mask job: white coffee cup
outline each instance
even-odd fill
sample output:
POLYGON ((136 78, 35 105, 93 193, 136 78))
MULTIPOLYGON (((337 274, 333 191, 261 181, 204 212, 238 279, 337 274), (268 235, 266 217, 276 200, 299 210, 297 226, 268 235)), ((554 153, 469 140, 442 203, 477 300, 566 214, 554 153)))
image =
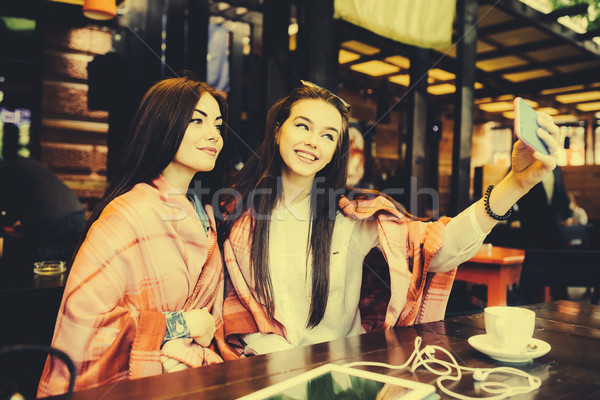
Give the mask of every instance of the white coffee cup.
POLYGON ((503 306, 494 306, 485 308, 484 313, 486 333, 491 344, 500 349, 513 352, 520 352, 525 351, 527 346, 531 341, 535 326, 535 312, 524 308, 503 306))

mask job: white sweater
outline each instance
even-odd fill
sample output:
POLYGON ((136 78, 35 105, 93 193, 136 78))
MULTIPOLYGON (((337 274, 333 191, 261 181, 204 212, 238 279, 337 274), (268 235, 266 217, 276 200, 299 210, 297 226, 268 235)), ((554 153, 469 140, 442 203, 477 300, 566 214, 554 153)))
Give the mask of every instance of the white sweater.
MULTIPOLYGON (((358 306, 361 286, 363 262, 365 257, 373 247, 379 246, 376 220, 355 220, 338 212, 332 240, 329 295, 325 314, 319 325, 312 329, 306 329, 309 312, 312 286, 311 279, 312 260, 308 256, 310 197, 293 204, 283 204, 273 212, 269 236, 270 269, 275 307, 286 330, 287 340, 277 335, 257 333, 243 336, 247 346, 245 353, 261 354, 293 347, 322 342, 362 333, 360 314, 358 306)), ((477 223, 473 207, 453 218, 446 226, 443 246, 431 261, 430 272, 447 272, 472 257, 480 247, 486 235, 477 223)), ((427 223, 421 223, 422 229, 426 228, 427 223)))

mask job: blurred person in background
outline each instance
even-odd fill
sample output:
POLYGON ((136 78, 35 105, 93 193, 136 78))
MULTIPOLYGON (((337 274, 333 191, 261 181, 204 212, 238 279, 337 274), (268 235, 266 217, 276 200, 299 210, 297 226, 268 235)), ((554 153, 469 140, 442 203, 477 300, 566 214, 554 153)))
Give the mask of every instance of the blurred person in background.
MULTIPOLYGON (((0 223, 7 236, 15 236, 20 243, 22 256, 30 258, 34 261, 46 259, 71 259, 85 222, 85 215, 82 205, 77 197, 69 187, 41 162, 33 159, 19 157, 17 153, 19 146, 19 130, 14 124, 5 124, 3 130, 3 140, 2 153, 3 159, 0 163, 0 223)), ((6 248, 10 251, 8 247, 17 242, 7 240, 6 248)))

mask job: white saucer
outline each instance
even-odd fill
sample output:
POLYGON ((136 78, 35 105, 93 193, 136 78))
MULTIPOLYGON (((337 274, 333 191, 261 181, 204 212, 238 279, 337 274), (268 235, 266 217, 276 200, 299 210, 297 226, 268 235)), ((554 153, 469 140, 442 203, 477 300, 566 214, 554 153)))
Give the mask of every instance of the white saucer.
POLYGON ((520 352, 512 351, 499 348, 489 341, 489 337, 485 334, 481 334, 473 336, 468 339, 468 343, 474 348, 479 351, 498 361, 513 363, 523 363, 544 355, 550 351, 551 347, 547 342, 538 339, 532 338, 531 344, 535 345, 534 349, 520 352))

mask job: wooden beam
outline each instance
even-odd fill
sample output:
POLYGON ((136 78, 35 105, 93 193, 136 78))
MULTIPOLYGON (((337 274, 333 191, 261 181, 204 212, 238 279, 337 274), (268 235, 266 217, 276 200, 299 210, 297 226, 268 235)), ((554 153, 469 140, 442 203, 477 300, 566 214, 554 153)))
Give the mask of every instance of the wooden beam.
MULTIPOLYGON (((478 28, 478 36, 483 38, 488 37, 492 35, 504 33, 510 31, 519 29, 524 27, 523 22, 517 18, 511 20, 491 25, 484 27, 478 28)), ((459 35, 455 35, 458 39, 459 35)), ((453 41, 454 43, 457 41, 453 41)))
POLYGON ((332 91, 337 92, 339 83, 338 64, 339 44, 334 36, 333 16, 334 0, 306 0, 298 3, 298 21, 299 29, 298 33, 299 73, 299 78, 305 78, 332 91))
MULTIPOLYGON (((519 45, 503 47, 499 49, 477 54, 477 61, 483 61, 511 55, 517 55, 533 51, 538 51, 563 45, 563 43, 558 43, 555 38, 519 45)), ((489 44, 495 46, 502 45, 494 41, 485 39, 480 37, 480 40, 484 40, 489 44)))
POLYGON ((478 13, 478 5, 477 0, 457 0, 457 31, 462 40, 457 43, 457 70, 454 124, 452 170, 451 212, 455 215, 467 208, 470 203, 469 194, 470 180, 471 146, 473 127, 475 69, 477 38, 477 31, 476 24, 478 13))
POLYGON ((188 0, 188 10, 187 19, 188 23, 186 68, 194 72, 197 78, 206 82, 207 76, 207 65, 208 41, 209 9, 209 4, 208 0, 188 0))
MULTIPOLYGON (((155 82, 160 79, 163 75, 161 56, 162 52, 161 48, 162 40, 162 20, 164 0, 148 0, 144 15, 145 19, 144 24, 141 31, 142 33, 141 37, 136 38, 137 45, 143 53, 141 64, 139 71, 141 71, 143 85, 142 94, 155 82)), ((138 62, 135 58, 132 62, 138 62)))
POLYGON ((228 102, 229 148, 229 154, 233 165, 242 160, 242 153, 246 153, 248 149, 244 148, 248 141, 247 137, 249 133, 246 129, 242 130, 241 121, 243 98, 244 63, 243 44, 244 37, 248 36, 249 26, 239 23, 232 23, 229 28, 231 32, 230 63, 230 91, 228 97, 228 102))
POLYGON ((288 29, 290 21, 290 0, 265 0, 264 9, 262 40, 262 66, 261 81, 265 88, 262 94, 262 103, 264 111, 261 115, 266 115, 266 110, 277 100, 287 94, 288 90, 288 75, 291 69, 289 64, 291 58, 289 52, 289 38, 288 29))
POLYGON ((577 47, 581 48, 593 54, 600 55, 600 47, 590 40, 581 41, 577 33, 554 20, 552 21, 545 21, 544 14, 526 5, 518 0, 506 0, 498 1, 486 0, 490 3, 509 13, 518 17, 523 18, 542 30, 554 36, 561 37, 577 47))
POLYGON ((166 66, 164 66, 164 76, 174 76, 186 67, 186 50, 185 46, 186 40, 185 36, 186 30, 186 5, 187 1, 183 0, 169 0, 167 7, 166 40, 166 47, 165 51, 166 61, 166 66))
POLYGON ((542 90, 563 87, 582 84, 586 85, 594 81, 594 79, 590 80, 590 76, 598 77, 598 67, 593 67, 595 68, 584 69, 574 72, 557 76, 528 80, 515 85, 515 93, 522 92, 529 92, 534 93, 542 90))
MULTIPOLYGON (((495 76, 492 78, 491 74, 479 69, 475 68, 474 72, 476 81, 482 83, 485 87, 477 91, 478 94, 482 90, 490 93, 479 97, 493 96, 508 93, 510 93, 514 88, 514 84, 500 76, 495 76)), ((456 59, 446 56, 440 56, 437 54, 433 54, 431 61, 434 67, 441 68, 450 72, 453 72, 458 78, 460 67, 461 69, 458 57, 456 59)))
POLYGON ((549 21, 553 21, 560 17, 565 16, 572 16, 584 14, 587 14, 588 10, 588 3, 579 3, 576 4, 556 9, 549 13, 545 14, 541 17, 544 20, 549 21))
POLYGON ((581 40, 593 39, 594 37, 599 36, 600 36, 600 28, 597 28, 590 30, 585 33, 581 34, 578 34, 577 37, 581 40))
POLYGON ((409 124, 406 148, 406 166, 407 172, 406 176, 410 177, 409 182, 403 183, 410 185, 403 190, 409 190, 410 198, 408 205, 410 213, 424 217, 428 199, 423 194, 419 196, 419 190, 429 186, 425 160, 427 136, 427 99, 428 95, 427 91, 428 83, 427 77, 429 66, 429 50, 415 47, 410 58, 410 88, 408 92, 409 99, 408 120, 409 124))
MULTIPOLYGON (((384 59, 389 56, 395 55, 398 53, 391 53, 387 51, 381 51, 381 52, 371 55, 360 55, 361 57, 357 59, 343 64, 344 67, 349 67, 356 64, 359 64, 370 61, 379 60, 385 62, 384 59)), ((353 51, 351 50, 346 50, 349 51, 353 51)))
MULTIPOLYGON (((526 64, 494 71, 488 74, 488 78, 492 80, 498 79, 504 75, 514 73, 524 72, 539 69, 555 70, 558 67, 571 65, 591 61, 600 61, 599 58, 588 53, 564 58, 559 58, 552 60, 537 62, 531 62, 526 64)), ((557 74, 561 74, 560 72, 556 72, 557 74)), ((524 59, 526 57, 520 57, 524 59)))

